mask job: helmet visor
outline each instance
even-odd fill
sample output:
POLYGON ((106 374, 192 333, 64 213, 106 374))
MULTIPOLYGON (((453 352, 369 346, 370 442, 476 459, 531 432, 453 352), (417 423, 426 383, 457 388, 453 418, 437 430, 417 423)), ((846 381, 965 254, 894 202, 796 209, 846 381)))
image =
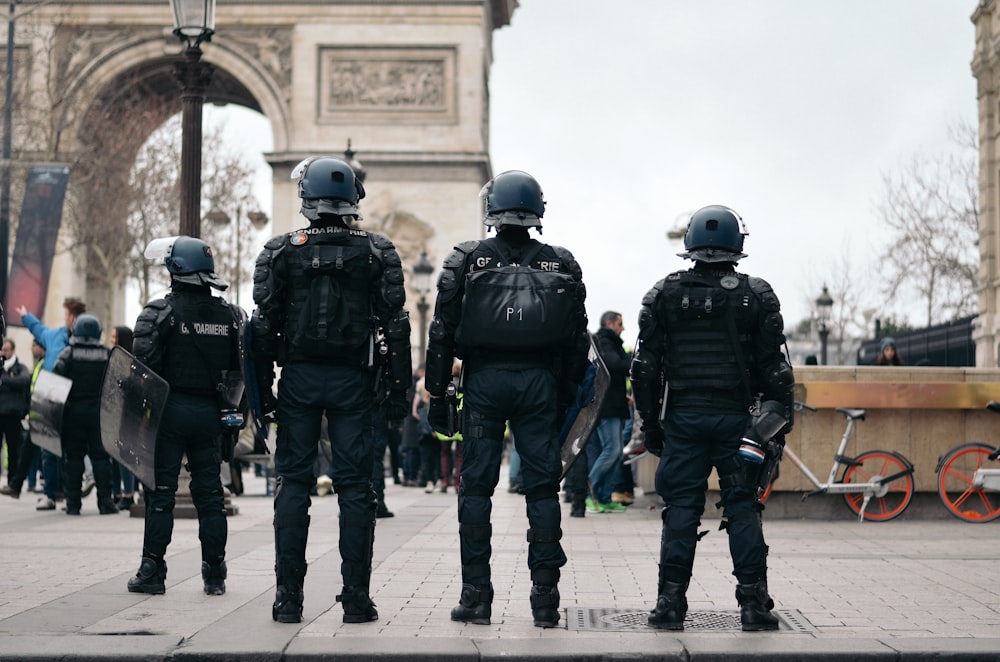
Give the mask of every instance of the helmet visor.
POLYGON ((178 237, 172 235, 171 237, 159 238, 151 240, 144 251, 144 257, 153 264, 158 264, 165 265, 167 258, 171 255, 173 246, 178 237))

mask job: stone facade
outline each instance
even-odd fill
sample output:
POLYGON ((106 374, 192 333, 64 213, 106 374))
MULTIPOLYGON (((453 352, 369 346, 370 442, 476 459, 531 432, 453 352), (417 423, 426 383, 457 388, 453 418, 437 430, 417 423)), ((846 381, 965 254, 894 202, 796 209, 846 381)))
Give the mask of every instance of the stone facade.
MULTIPOLYGON (((276 234, 303 225, 291 169, 304 157, 320 154, 342 155, 349 142, 367 171, 364 228, 385 233, 396 242, 408 272, 423 250, 436 267, 456 242, 484 235, 477 193, 492 174, 489 153, 489 88, 493 30, 508 25, 518 0, 382 0, 304 1, 219 0, 216 11, 216 34, 202 47, 203 58, 217 70, 205 102, 240 104, 261 112, 272 123, 273 151, 265 156, 273 170, 273 229, 276 234)), ((141 80, 149 94, 148 107, 163 107, 163 119, 179 109, 177 87, 169 66, 182 47, 170 33, 172 23, 168 3, 162 1, 88 1, 52 3, 31 12, 32 35, 48 35, 55 45, 47 72, 33 71, 32 78, 40 84, 45 75, 55 75, 66 96, 61 111, 61 150, 71 152, 94 109, 119 108, 130 81, 141 80)), ((67 287, 80 279, 71 260, 57 260, 45 319, 61 319, 60 301, 68 294, 93 298, 94 294, 67 287)), ((417 329, 416 293, 410 292, 408 303, 417 329)))
POLYGON ((977 82, 980 154, 979 183, 980 229, 979 315, 973 334, 976 345, 976 366, 989 368, 1000 366, 1000 269, 996 258, 1000 253, 1000 209, 997 198, 1000 167, 998 156, 1000 129, 998 122, 998 86, 1000 82, 1000 27, 997 2, 993 0, 981 0, 972 17, 976 34, 975 49, 972 64, 972 72, 977 82))

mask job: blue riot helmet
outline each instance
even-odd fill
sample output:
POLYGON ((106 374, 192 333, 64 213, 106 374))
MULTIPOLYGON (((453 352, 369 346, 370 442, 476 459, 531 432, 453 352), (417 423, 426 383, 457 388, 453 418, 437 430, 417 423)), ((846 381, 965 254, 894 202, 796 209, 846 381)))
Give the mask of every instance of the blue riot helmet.
POLYGON ((77 338, 81 338, 100 339, 102 332, 102 327, 98 318, 92 314, 84 313, 77 316, 73 326, 72 335, 77 338))
POLYGON ((741 218, 735 211, 725 206, 712 205, 701 208, 691 215, 684 238, 685 252, 677 255, 693 260, 705 262, 735 262, 747 255, 742 252, 744 237, 748 234, 741 218))
POLYGON ((510 170, 499 174, 487 183, 479 194, 483 202, 484 224, 490 227, 509 225, 540 228, 545 209, 545 203, 540 185, 532 176, 522 171, 510 170))
POLYGON ((302 161, 292 170, 291 179, 298 179, 298 195, 302 200, 301 213, 311 221, 318 221, 322 215, 352 216, 362 220, 358 207, 359 201, 365 197, 365 189, 351 166, 342 160, 334 157, 323 156, 309 158, 302 161))
POLYGON ((208 285, 219 290, 228 289, 228 284, 214 273, 215 268, 213 251, 210 245, 200 239, 184 236, 176 236, 151 240, 143 253, 146 258, 156 264, 164 264, 171 275, 173 281, 197 285, 208 285))

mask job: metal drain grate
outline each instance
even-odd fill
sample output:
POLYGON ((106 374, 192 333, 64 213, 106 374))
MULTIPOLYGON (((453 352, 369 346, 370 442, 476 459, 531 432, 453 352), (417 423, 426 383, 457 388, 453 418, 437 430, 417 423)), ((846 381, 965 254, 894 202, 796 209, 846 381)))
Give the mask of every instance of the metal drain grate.
MULTIPOLYGON (((617 609, 595 609, 567 608, 567 630, 604 631, 608 630, 642 632, 659 631, 647 625, 648 611, 641 611, 617 609)), ((684 622, 684 632, 710 631, 742 631, 738 612, 689 611, 684 622)), ((779 632, 794 633, 815 633, 816 629, 796 610, 776 609, 772 611, 779 617, 779 632)))

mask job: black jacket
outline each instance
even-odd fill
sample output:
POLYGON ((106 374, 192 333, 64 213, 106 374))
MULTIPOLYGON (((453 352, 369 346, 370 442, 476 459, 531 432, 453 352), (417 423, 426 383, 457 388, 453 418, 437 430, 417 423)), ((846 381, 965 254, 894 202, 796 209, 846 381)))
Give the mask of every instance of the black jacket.
POLYGON ((4 370, 0 376, 0 415, 11 415, 22 417, 27 414, 29 408, 31 379, 31 371, 17 359, 10 370, 4 370))
POLYGON ((610 328, 601 328, 593 335, 597 349, 609 372, 610 378, 608 390, 599 413, 599 418, 618 418, 627 419, 631 416, 628 406, 626 385, 630 363, 630 359, 624 348, 622 338, 610 328))

